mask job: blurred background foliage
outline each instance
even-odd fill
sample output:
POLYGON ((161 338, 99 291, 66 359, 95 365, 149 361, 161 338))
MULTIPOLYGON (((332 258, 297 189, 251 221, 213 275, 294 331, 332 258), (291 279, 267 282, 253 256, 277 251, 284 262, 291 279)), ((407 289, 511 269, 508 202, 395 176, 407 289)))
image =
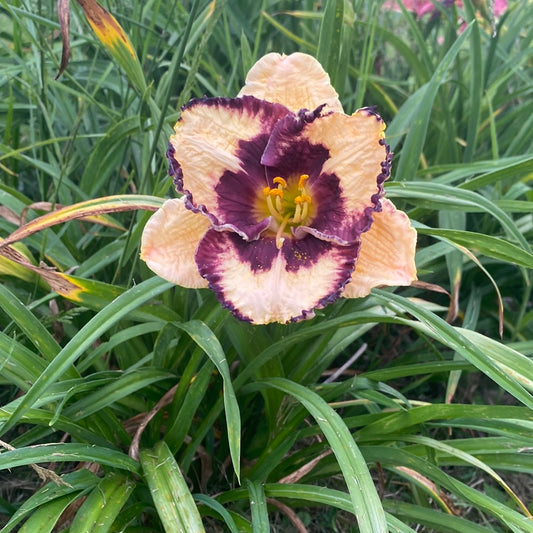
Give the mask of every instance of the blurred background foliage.
POLYGON ((101 42, 89 26, 80 2, 70 4, 70 62, 58 80, 62 49, 57 3, 51 0, 0 0, 0 183, 0 236, 5 239, 24 223, 62 206, 119 194, 132 211, 79 220, 56 219, 53 226, 31 233, 0 256, 0 426, 3 451, 0 455, 2 531, 39 531, 294 531, 532 531, 533 309, 531 300, 533 223, 532 1, 515 0, 496 18, 489 1, 435 2, 431 12, 420 17, 400 3, 368 0, 281 1, 101 1, 123 27, 136 53, 136 58, 101 42), (417 263, 421 283, 399 291, 376 290, 366 299, 335 302, 310 321, 291 325, 250 326, 232 318, 207 290, 190 291, 156 279, 138 258, 140 235, 150 212, 146 205, 174 195, 164 153, 181 105, 203 95, 236 96, 253 62, 270 51, 308 53, 320 59, 349 114, 361 106, 375 106, 388 124, 387 139, 395 154, 387 195, 408 214, 419 232, 417 263), (53 267, 78 288, 65 298, 50 290, 42 274, 43 265, 53 267), (13 248, 35 269, 25 267, 7 258, 13 248))

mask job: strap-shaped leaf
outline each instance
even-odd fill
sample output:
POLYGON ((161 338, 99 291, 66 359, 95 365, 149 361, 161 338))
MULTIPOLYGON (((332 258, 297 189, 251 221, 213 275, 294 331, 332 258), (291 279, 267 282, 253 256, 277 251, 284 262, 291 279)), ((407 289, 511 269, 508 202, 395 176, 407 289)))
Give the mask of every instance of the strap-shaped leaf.
POLYGON ((188 533, 192 532, 199 533, 205 531, 195 502, 190 492, 187 484, 174 457, 165 442, 159 442, 153 449, 140 451, 140 460, 143 470, 145 479, 150 489, 155 506, 164 528, 167 533, 188 533))

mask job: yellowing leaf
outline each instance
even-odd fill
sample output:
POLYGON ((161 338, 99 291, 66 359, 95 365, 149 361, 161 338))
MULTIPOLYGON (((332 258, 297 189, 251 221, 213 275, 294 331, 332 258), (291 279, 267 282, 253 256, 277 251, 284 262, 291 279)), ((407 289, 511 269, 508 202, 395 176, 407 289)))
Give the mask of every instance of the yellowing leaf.
POLYGON ((106 213, 129 211, 142 209, 145 210, 155 211, 163 204, 163 199, 151 196, 137 195, 117 195, 94 199, 67 206, 37 218, 27 223, 20 227, 0 243, 0 249, 3 247, 23 239, 28 236, 57 224, 63 223, 72 220, 90 217, 91 222, 100 222, 100 216, 106 213))
POLYGON ((87 19, 99 40, 114 54, 114 49, 122 47, 128 51, 132 58, 136 59, 136 54, 129 39, 120 25, 111 13, 110 13, 96 2, 96 0, 77 0, 82 8, 87 19))

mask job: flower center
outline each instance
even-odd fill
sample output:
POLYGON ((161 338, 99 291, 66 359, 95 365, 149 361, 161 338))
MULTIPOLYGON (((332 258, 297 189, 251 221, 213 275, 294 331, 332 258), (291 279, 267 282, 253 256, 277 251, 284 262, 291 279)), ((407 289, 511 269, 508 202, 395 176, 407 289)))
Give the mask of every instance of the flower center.
POLYGON ((298 226, 306 222, 310 215, 311 197, 306 190, 306 183, 309 178, 308 174, 301 174, 297 182, 297 186, 289 186, 284 178, 278 176, 273 179, 273 183, 278 187, 265 187, 263 191, 266 201, 268 212, 272 217, 272 224, 271 229, 276 232, 276 245, 279 250, 281 248, 285 239, 284 235, 291 236, 290 227, 298 226))

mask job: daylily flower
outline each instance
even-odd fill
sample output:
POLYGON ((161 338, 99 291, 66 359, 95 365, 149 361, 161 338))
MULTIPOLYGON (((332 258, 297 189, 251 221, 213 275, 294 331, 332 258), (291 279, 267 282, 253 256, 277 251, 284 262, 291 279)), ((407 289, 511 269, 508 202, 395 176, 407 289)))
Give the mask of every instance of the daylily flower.
POLYGON ((312 317, 314 309, 323 307, 340 296, 359 297, 367 295, 373 287, 383 285, 407 285, 417 278, 414 262, 416 234, 405 214, 383 197, 383 183, 390 175, 391 155, 384 139, 385 124, 371 108, 360 109, 350 116, 345 114, 327 74, 313 57, 298 52, 288 56, 272 53, 259 60, 248 73, 245 86, 236 98, 196 98, 185 106, 171 138, 168 153, 171 174, 181 198, 166 201, 147 223, 142 238, 141 257, 156 274, 179 285, 194 288, 210 287, 220 302, 239 318, 256 324, 295 321, 312 317))

